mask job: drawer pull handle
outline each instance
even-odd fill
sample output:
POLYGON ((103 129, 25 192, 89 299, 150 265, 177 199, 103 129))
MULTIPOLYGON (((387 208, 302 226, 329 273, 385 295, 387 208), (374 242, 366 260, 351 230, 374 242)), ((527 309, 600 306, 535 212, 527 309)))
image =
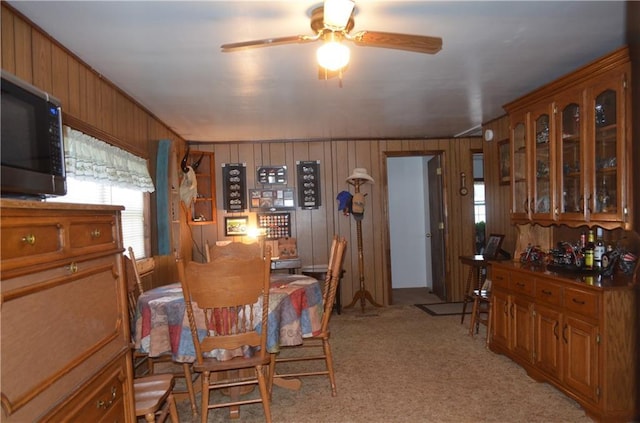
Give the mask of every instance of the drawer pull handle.
POLYGON ((90 234, 91 238, 95 239, 100 238, 101 234, 100 230, 98 229, 93 229, 90 234))
POLYGON ((525 284, 521 282, 516 282, 516 285, 520 288, 524 288, 525 286, 525 284))
POLYGON ((30 245, 34 245, 36 241, 36 239, 35 235, 31 234, 24 236, 21 240, 22 242, 30 245))
POLYGON ((72 273, 76 273, 78 271, 78 267, 76 262, 72 262, 68 267, 69 272, 72 273))
POLYGON ((548 290, 543 289, 541 292, 543 293, 541 294, 548 295, 550 296, 551 294, 552 296, 552 292, 548 290))
POLYGON ((559 323, 558 321, 555 321, 554 327, 553 329, 554 335, 556 339, 559 339, 559 335, 558 331, 559 323))
POLYGON ((585 305, 586 304, 585 301, 576 299, 577 298, 572 298, 572 301, 577 304, 581 305, 585 305))
POLYGON ((568 328, 568 324, 566 324, 563 326, 563 330, 562 335, 563 339, 566 344, 568 343, 568 340, 566 336, 566 331, 568 328))
POLYGON ((117 391, 115 385, 111 390, 111 398, 107 401, 101 400, 97 401, 96 405, 99 410, 101 408, 106 410, 107 409, 112 405, 116 398, 116 395, 117 391))

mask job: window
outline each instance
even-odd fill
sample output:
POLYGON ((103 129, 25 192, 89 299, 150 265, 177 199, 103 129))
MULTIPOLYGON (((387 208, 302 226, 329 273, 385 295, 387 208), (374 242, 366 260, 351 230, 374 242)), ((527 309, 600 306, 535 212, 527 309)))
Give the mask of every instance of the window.
POLYGON ((146 193, 154 192, 155 188, 148 171, 146 160, 133 154, 69 127, 64 126, 65 159, 67 182, 67 196, 59 197, 55 201, 66 202, 124 206, 121 216, 123 247, 133 247, 137 257, 143 258, 147 256, 145 232, 145 216, 147 216, 149 197, 146 193))
POLYGON ((473 193, 474 197, 474 214, 476 254, 480 254, 484 251, 486 235, 485 231, 486 221, 486 209, 485 190, 483 166, 483 153, 475 153, 472 155, 473 161, 474 187, 473 193))
POLYGON ((121 205, 125 207, 121 215, 124 248, 132 247, 137 259, 146 257, 144 230, 144 223, 145 193, 138 190, 117 187, 97 182, 82 180, 67 176, 67 195, 63 197, 56 197, 55 202, 77 203, 111 205, 121 205))

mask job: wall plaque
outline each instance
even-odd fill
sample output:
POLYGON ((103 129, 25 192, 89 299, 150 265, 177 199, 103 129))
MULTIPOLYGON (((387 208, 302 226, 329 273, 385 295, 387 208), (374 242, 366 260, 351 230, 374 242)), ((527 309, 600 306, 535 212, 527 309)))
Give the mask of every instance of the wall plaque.
POLYGON ((320 173, 320 161, 298 161, 297 164, 298 202, 299 207, 306 209, 317 209, 321 204, 320 173))
POLYGON ((242 163, 237 163, 233 164, 222 164, 223 180, 223 198, 225 210, 229 212, 239 212, 243 211, 247 208, 246 199, 246 164, 242 163))

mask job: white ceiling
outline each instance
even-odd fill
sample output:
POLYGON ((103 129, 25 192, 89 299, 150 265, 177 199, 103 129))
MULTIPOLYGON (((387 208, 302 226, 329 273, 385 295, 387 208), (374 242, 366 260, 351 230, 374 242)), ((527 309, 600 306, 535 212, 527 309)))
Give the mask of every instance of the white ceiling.
POLYGON ((625 1, 494 1, 357 1, 354 32, 362 29, 434 36, 443 38, 443 49, 435 55, 350 45, 352 59, 340 86, 338 79, 320 80, 314 54, 320 43, 281 45, 222 54, 220 44, 250 40, 311 33, 310 11, 322 1, 64 1, 9 1, 9 3, 109 80, 113 82, 188 141, 209 141, 447 137, 463 133, 503 114, 502 105, 625 44, 625 1))

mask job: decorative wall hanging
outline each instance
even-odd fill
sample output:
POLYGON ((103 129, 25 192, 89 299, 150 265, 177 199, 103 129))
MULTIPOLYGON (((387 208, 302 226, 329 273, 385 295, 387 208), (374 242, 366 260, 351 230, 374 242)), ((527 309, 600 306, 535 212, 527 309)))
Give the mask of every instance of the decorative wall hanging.
POLYGON ((291 236, 290 213, 270 213, 268 214, 257 214, 258 227, 265 229, 265 239, 269 239, 272 240, 282 238, 288 238, 291 236))
POLYGON ((223 198, 225 210, 229 212, 239 212, 243 211, 247 208, 246 199, 246 164, 242 163, 237 163, 233 164, 222 164, 223 176, 223 198))
POLYGON ((297 164, 298 202, 299 207, 306 209, 317 209, 321 204, 320 165, 320 161, 298 161, 297 164))
POLYGON ((267 189, 249 189, 250 201, 250 208, 253 210, 264 211, 268 211, 291 210, 295 209, 294 192, 294 188, 280 188, 276 189, 271 188, 267 189))
POLYGON ((247 229, 249 220, 247 216, 236 216, 232 217, 225 217, 225 236, 243 236, 247 235, 247 229))
POLYGON ((274 184, 283 185, 287 184, 287 166, 261 166, 257 168, 256 175, 256 179, 259 184, 265 185, 274 184))

